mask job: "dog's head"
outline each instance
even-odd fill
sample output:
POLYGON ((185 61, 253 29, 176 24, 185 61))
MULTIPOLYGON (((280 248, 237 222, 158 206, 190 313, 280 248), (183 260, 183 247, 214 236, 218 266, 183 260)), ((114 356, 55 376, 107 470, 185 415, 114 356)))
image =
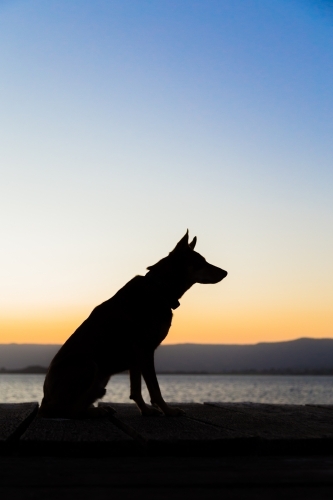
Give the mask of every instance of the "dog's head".
POLYGON ((219 282, 227 276, 227 272, 224 270, 218 267, 208 263, 204 257, 198 253, 194 251, 196 245, 197 239, 195 236, 191 242, 189 242, 189 235, 187 231, 183 238, 178 242, 175 248, 170 254, 173 254, 184 263, 187 269, 190 280, 194 283, 209 284, 214 284, 219 282))
POLYGON ((147 268, 149 270, 164 277, 169 276, 171 281, 177 280, 181 280, 187 289, 196 283, 207 284, 214 284, 219 282, 227 276, 227 271, 208 263, 203 256, 194 251, 197 240, 195 236, 191 242, 189 242, 189 235, 187 231, 183 238, 177 244, 169 256, 163 259, 156 264, 147 268))

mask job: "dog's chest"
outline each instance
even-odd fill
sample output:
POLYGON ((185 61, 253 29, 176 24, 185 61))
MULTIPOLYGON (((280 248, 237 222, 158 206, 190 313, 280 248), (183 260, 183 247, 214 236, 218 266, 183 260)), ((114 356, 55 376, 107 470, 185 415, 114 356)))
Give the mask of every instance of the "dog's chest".
POLYGON ((168 334, 171 324, 172 323, 168 324, 164 323, 155 327, 152 332, 152 336, 155 344, 156 344, 156 347, 165 339, 168 334))
POLYGON ((156 339, 158 342, 159 345, 165 338, 168 334, 170 329, 171 323, 170 325, 166 324, 161 324, 158 329, 157 327, 156 334, 156 339))

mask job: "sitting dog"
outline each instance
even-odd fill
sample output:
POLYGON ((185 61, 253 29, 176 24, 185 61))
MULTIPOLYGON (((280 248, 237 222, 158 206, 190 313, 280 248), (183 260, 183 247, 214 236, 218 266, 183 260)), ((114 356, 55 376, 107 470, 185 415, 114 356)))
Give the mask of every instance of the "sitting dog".
POLYGON ((210 264, 198 253, 194 251, 196 236, 189 244, 188 231, 168 256, 148 268, 148 273, 144 276, 137 276, 132 279, 111 298, 95 308, 90 315, 69 338, 56 354, 49 367, 44 384, 44 395, 39 412, 39 416, 49 418, 84 418, 106 416, 113 409, 106 407, 94 407, 93 403, 106 394, 106 387, 111 375, 128 370, 130 374, 130 396, 144 416, 159 415, 163 412, 167 416, 177 416, 184 412, 178 408, 169 406, 162 397, 154 366, 154 351, 167 336, 172 320, 172 310, 179 306, 179 298, 195 283, 211 284, 219 282, 227 276, 227 272, 210 264), (150 395, 152 406, 147 405, 142 398, 141 389, 141 374, 144 379, 150 395))

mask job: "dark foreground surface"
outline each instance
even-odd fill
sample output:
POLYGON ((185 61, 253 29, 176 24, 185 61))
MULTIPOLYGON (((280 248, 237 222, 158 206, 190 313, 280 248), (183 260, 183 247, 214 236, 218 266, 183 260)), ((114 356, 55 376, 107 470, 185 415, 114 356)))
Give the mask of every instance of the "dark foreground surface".
POLYGON ((179 404, 186 412, 186 416, 175 418, 158 417, 142 418, 134 406, 121 404, 111 405, 118 411, 113 417, 93 420, 49 420, 36 418, 37 403, 0 404, 0 499, 74 499, 126 499, 130 498, 169 499, 191 498, 258 499, 296 498, 309 499, 333 499, 333 406, 304 406, 239 403, 179 404))

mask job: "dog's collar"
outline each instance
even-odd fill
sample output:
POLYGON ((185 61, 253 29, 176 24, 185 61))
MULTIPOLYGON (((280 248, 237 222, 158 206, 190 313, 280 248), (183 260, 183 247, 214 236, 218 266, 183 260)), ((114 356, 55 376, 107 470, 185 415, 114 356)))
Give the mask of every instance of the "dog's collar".
POLYGON ((145 276, 145 278, 150 282, 148 283, 152 284, 161 298, 170 308, 174 310, 180 306, 180 302, 176 299, 171 298, 167 292, 161 284, 153 278, 152 277, 148 272, 145 276))
POLYGON ((173 302, 172 300, 172 303, 170 303, 171 310, 172 308, 173 310, 179 307, 180 306, 180 302, 176 299, 173 302))

